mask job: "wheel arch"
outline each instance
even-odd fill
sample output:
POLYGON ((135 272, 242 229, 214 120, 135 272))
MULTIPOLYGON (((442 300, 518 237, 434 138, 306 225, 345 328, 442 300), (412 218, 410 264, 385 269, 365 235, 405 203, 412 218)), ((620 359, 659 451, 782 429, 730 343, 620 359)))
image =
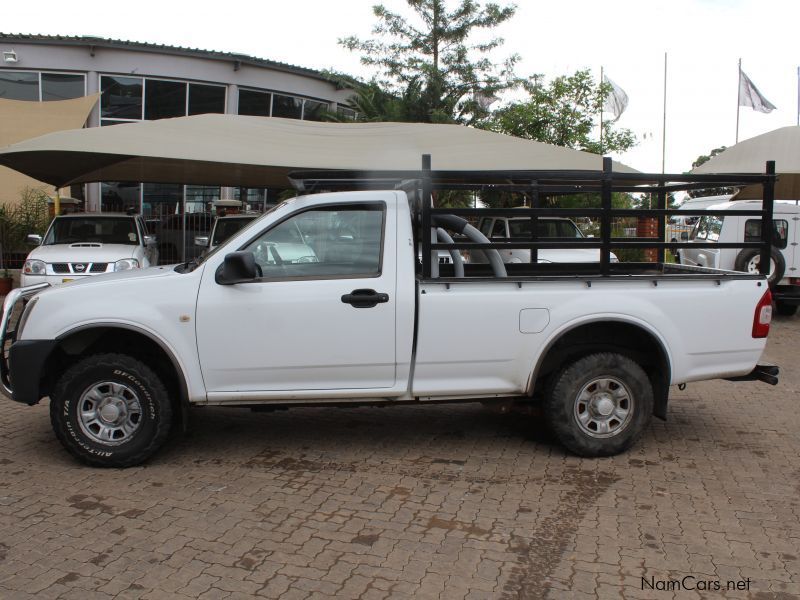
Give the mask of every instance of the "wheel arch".
POLYGON ((527 392, 530 396, 542 388, 550 376, 559 370, 564 363, 597 352, 615 351, 629 356, 644 368, 653 385, 654 399, 654 415, 662 419, 666 419, 672 360, 663 337, 649 326, 643 322, 617 315, 598 315, 593 318, 568 323, 552 334, 539 356, 529 379, 527 392))
POLYGON ((86 353, 107 350, 118 352, 120 347, 124 348, 122 353, 131 355, 146 363, 165 379, 164 383, 175 399, 175 409, 179 411, 184 430, 188 424, 189 388, 185 371, 170 346, 157 334, 132 324, 113 322, 103 322, 80 325, 64 331, 55 338, 57 343, 44 365, 43 372, 48 374, 48 378, 40 384, 40 396, 48 395, 53 388, 56 380, 62 372, 86 353))

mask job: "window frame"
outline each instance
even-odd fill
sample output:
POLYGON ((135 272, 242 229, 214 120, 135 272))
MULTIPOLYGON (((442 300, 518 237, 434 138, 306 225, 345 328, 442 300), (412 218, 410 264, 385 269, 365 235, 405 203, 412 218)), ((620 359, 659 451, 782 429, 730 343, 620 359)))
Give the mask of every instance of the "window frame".
MULTIPOLYGON (((784 250, 788 247, 789 225, 789 220, 785 218, 773 218, 773 234, 772 245, 780 250, 784 250), (775 235, 779 229, 775 226, 779 222, 785 223, 786 238, 781 238, 775 235), (782 241, 783 245, 778 245, 775 241, 782 241)), ((743 241, 747 243, 752 242, 757 242, 761 241, 761 218, 746 218, 744 223, 743 236, 743 241), (752 222, 757 223, 759 231, 755 239, 748 240, 747 225, 752 222)))
MULTIPOLYGON (((388 206, 386 202, 381 200, 346 202, 332 204, 314 205, 299 209, 274 222, 267 228, 238 246, 237 251, 246 251, 247 247, 254 243, 260 238, 290 219, 307 212, 318 210, 334 211, 346 207, 355 207, 348 210, 354 210, 360 207, 373 206, 372 210, 381 212, 380 252, 377 272, 367 273, 358 273, 342 275, 309 275, 274 277, 258 277, 252 281, 243 283, 262 283, 325 280, 378 279, 383 275, 383 269, 385 249, 388 206)), ((224 267, 224 259, 216 269, 217 273, 224 267)))
POLYGON ((0 69, 0 73, 6 72, 15 73, 37 73, 38 99, 34 101, 45 102, 42 98, 42 74, 81 76, 83 79, 83 98, 87 95, 88 90, 87 83, 87 73, 76 71, 58 71, 46 70, 8 68, 4 67, 0 69))

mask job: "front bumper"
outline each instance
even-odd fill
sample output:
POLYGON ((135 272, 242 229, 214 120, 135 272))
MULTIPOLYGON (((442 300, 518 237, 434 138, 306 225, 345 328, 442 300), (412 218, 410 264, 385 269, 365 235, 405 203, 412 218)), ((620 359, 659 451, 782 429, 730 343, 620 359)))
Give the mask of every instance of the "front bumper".
POLYGON ((23 344, 18 351, 9 350, 7 357, 6 348, 7 343, 11 342, 12 350, 17 343, 17 328, 22 313, 15 314, 15 310, 20 301, 31 297, 49 286, 48 282, 36 285, 14 289, 6 297, 4 301, 0 321, 0 387, 6 395, 21 402, 31 403, 39 402, 38 396, 33 402, 29 402, 30 398, 30 390, 26 388, 35 386, 38 395, 38 386, 41 370, 27 370, 35 367, 30 361, 31 351, 27 344, 23 344), (14 358, 16 377, 11 378, 11 354, 16 354, 17 358, 14 358), (14 387, 20 387, 20 393, 15 393, 14 387), (12 385, 13 380, 17 382, 12 385))

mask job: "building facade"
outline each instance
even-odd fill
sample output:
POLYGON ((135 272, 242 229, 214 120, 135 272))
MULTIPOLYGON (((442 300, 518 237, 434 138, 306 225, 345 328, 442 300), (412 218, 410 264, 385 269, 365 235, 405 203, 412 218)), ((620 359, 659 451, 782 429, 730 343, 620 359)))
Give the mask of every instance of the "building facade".
MULTIPOLYGON (((207 113, 221 113, 319 120, 328 112, 353 115, 343 104, 352 92, 339 86, 330 78, 318 71, 243 55, 100 38, 0 34, 0 98, 37 102, 69 99, 100 93, 100 100, 89 115, 86 126, 94 127, 207 113)), ((245 208, 260 209, 275 199, 276 190, 122 182, 103 182, 73 187, 71 195, 83 201, 83 208, 88 211, 116 211, 134 209, 153 222, 175 219, 174 215, 209 213, 214 202, 220 200, 241 200, 245 208)))

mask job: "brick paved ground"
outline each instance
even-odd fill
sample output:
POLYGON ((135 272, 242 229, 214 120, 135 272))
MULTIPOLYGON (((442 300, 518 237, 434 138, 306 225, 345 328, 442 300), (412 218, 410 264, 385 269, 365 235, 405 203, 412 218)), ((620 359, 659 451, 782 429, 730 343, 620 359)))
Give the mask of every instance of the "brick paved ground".
POLYGON ((63 451, 50 431, 46 404, 28 409, 4 400, 0 405, 0 598, 351 598, 751 598, 758 600, 800 598, 800 369, 797 365, 800 317, 777 321, 769 344, 768 357, 784 366, 781 386, 716 382, 691 385, 685 392, 674 391, 669 423, 655 422, 635 450, 610 460, 582 460, 565 454, 540 427, 517 415, 499 415, 471 405, 389 409, 300 409, 270 414, 213 409, 197 411, 194 435, 176 438, 145 467, 114 471, 80 467, 63 451), (642 591, 641 577, 663 580, 687 576, 716 581, 751 579, 749 592, 642 591))

